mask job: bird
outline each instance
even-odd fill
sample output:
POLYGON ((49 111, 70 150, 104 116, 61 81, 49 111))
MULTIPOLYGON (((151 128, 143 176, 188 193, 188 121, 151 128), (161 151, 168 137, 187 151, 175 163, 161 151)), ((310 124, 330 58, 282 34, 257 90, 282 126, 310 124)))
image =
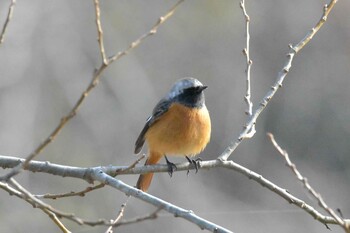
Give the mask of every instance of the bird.
MULTIPOLYGON (((145 165, 150 165, 157 164, 164 156, 167 163, 170 177, 176 165, 168 161, 167 156, 184 156, 190 163, 194 163, 197 172, 198 170, 197 161, 188 158, 199 154, 206 147, 210 140, 211 134, 211 122, 209 113, 205 103, 205 97, 203 92, 207 87, 198 80, 190 77, 180 79, 175 82, 170 90, 156 105, 153 110, 151 115, 147 120, 135 143, 135 148, 134 153, 139 154, 146 140, 148 147, 148 153, 145 165)), ((147 193, 153 177, 153 173, 140 174, 136 187, 137 188, 147 193)))

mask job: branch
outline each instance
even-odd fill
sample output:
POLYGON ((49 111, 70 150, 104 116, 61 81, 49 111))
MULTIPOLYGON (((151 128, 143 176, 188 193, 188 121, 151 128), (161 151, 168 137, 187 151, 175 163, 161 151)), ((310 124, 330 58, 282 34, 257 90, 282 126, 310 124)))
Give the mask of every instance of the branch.
POLYGON ((104 47, 103 36, 103 32, 101 24, 100 15, 100 11, 99 0, 94 0, 95 7, 96 19, 96 23, 98 35, 98 39, 100 50, 101 55, 103 64, 107 65, 107 60, 105 51, 104 47))
MULTIPOLYGON (((35 208, 38 208, 42 210, 47 214, 49 215, 49 217, 55 221, 59 221, 58 218, 65 218, 74 222, 80 225, 96 226, 100 225, 109 226, 114 226, 114 224, 104 219, 100 219, 95 221, 87 220, 77 217, 72 213, 65 213, 60 211, 53 208, 47 204, 35 198, 34 194, 32 199, 29 195, 26 195, 19 191, 13 188, 6 183, 0 182, 0 188, 4 190, 10 194, 24 200, 30 204, 35 208)), ((128 223, 121 222, 116 224, 117 226, 121 225, 128 224, 128 223)), ((30 192, 26 191, 31 195, 30 192)), ((124 221, 127 222, 129 221, 124 221)))
POLYGON ((117 179, 114 178, 104 173, 102 169, 98 168, 99 169, 94 169, 91 173, 91 177, 95 180, 103 183, 121 191, 126 194, 137 198, 155 206, 159 208, 159 209, 163 209, 170 213, 174 214, 175 217, 180 217, 185 219, 197 225, 202 229, 206 229, 213 232, 222 233, 231 233, 231 231, 202 218, 198 216, 192 211, 181 208, 147 193, 143 192, 136 188, 130 186, 117 179))
POLYGON ((11 0, 11 4, 10 4, 7 16, 5 22, 3 26, 2 31, 0 35, 0 45, 4 42, 5 36, 6 31, 9 23, 13 15, 14 8, 16 3, 16 0, 11 0))
POLYGON ((127 196, 127 197, 126 201, 122 204, 120 209, 115 220, 112 221, 113 225, 108 228, 105 233, 113 233, 113 226, 116 226, 119 221, 120 223, 120 221, 124 215, 124 212, 127 205, 128 199, 129 201, 130 196, 127 196))
POLYGON ((13 194, 22 199, 23 199, 34 206, 32 207, 37 207, 39 208, 50 217, 59 228, 65 233, 70 233, 70 232, 62 223, 57 217, 55 212, 51 210, 51 208, 46 204, 34 198, 32 194, 28 191, 12 178, 8 182, 13 185, 16 188, 13 188, 7 185, 0 182, 0 187, 12 194, 13 194))
POLYGON ((110 58, 109 57, 108 64, 109 64, 113 62, 123 56, 127 54, 133 49, 140 45, 142 41, 146 39, 148 37, 157 33, 159 27, 167 20, 172 16, 177 8, 184 0, 179 0, 165 15, 160 17, 153 27, 152 27, 150 31, 146 33, 136 40, 130 44, 128 48, 127 49, 123 51, 118 53, 110 58))
POLYGON ((119 226, 132 224, 142 222, 142 221, 156 219, 158 217, 158 213, 162 210, 159 208, 153 212, 144 216, 135 218, 134 219, 124 220, 123 220, 119 222, 115 225, 112 227, 117 227, 119 226))
POLYGON ((306 177, 302 176, 301 174, 294 163, 292 163, 286 150, 283 150, 278 144, 275 140, 273 134, 269 133, 267 133, 267 135, 270 139, 273 145, 286 161, 287 165, 292 171, 295 175, 298 180, 302 182, 304 186, 313 197, 317 200, 319 205, 326 211, 336 220, 339 225, 343 227, 346 232, 350 232, 350 227, 349 223, 346 223, 341 217, 336 214, 334 210, 329 207, 328 206, 320 194, 317 192, 315 190, 309 183, 306 177))
POLYGON ((266 107, 275 94, 282 85, 284 79, 287 75, 292 66, 292 62, 296 54, 308 43, 324 24, 329 14, 333 8, 337 1, 338 0, 331 0, 329 4, 324 6, 323 15, 314 28, 311 29, 308 33, 300 42, 293 46, 290 45, 290 49, 287 55, 287 59, 282 69, 278 74, 275 82, 272 86, 268 93, 264 96, 257 109, 254 111, 252 116, 242 130, 236 140, 231 142, 227 148, 224 151, 217 159, 223 160, 227 160, 232 153, 236 149, 243 139, 247 138, 252 129, 255 125, 257 119, 261 113, 266 107))
MULTIPOLYGON (((168 168, 167 165, 151 165, 129 168, 131 166, 114 166, 98 167, 86 168, 66 166, 44 162, 31 161, 27 169, 34 172, 42 172, 65 177, 69 177, 83 179, 87 181, 100 180, 93 177, 91 174, 96 172, 96 170, 108 174, 109 176, 113 176, 123 174, 136 174, 168 172, 168 168)), ((294 196, 285 189, 275 184, 261 175, 232 161, 223 161, 216 159, 217 160, 199 161, 201 169, 207 169, 220 167, 235 171, 260 184, 264 187, 275 193, 284 199, 289 203, 294 205, 304 210, 321 223, 326 224, 339 224, 333 217, 323 215, 315 209, 315 208, 294 196)), ((20 158, 15 158, 4 156, 0 156, 0 165, 4 168, 11 166, 15 166, 22 161, 20 158)), ((177 170, 174 172, 185 171, 196 168, 191 163, 186 162, 184 163, 176 164, 177 170)), ((343 220, 349 224, 350 224, 350 219, 343 220)))
POLYGON ((243 54, 245 55, 246 59, 247 66, 246 69, 246 93, 245 98, 244 98, 247 104, 248 109, 246 110, 246 114, 249 116, 253 115, 252 114, 253 104, 251 100, 251 82, 250 75, 251 71, 252 61, 250 58, 250 35, 249 31, 250 25, 250 18, 248 14, 247 13, 245 6, 245 0, 240 1, 240 7, 245 18, 246 26, 246 46, 243 50, 243 54))
POLYGON ((80 97, 71 110, 66 116, 62 117, 60 122, 49 136, 29 155, 26 158, 24 162, 19 166, 12 169, 9 173, 4 175, 5 176, 0 177, 0 181, 5 179, 5 181, 19 173, 28 166, 29 162, 33 159, 45 149, 57 136, 63 128, 77 113, 82 104, 86 98, 90 93, 98 84, 100 80, 102 74, 105 69, 111 64, 115 61, 126 55, 133 49, 140 45, 142 41, 151 35, 156 33, 160 25, 161 25, 172 16, 177 8, 184 0, 180 0, 163 16, 159 18, 159 19, 149 32, 143 35, 139 38, 130 44, 128 48, 123 51, 118 53, 109 59, 108 59, 106 64, 102 63, 100 67, 94 74, 92 79, 90 83, 80 97))
POLYGON ((81 191, 64 193, 60 194, 49 194, 51 193, 43 194, 39 194, 33 195, 37 198, 42 199, 57 199, 61 198, 77 196, 84 197, 86 194, 87 193, 104 187, 106 185, 102 184, 97 184, 99 185, 91 186, 90 186, 81 191))

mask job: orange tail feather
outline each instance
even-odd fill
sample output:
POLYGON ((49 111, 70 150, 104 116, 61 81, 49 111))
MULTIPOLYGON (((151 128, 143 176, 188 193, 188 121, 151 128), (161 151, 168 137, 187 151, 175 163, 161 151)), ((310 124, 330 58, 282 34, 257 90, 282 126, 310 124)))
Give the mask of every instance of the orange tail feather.
MULTIPOLYGON (((153 176, 154 173, 146 173, 148 174, 144 174, 140 175, 136 185, 136 189, 137 188, 145 192, 147 192, 148 189, 151 183, 153 176)), ((148 158, 145 163, 145 165, 150 165, 157 164, 159 160, 160 160, 162 156, 158 153, 150 151, 149 154, 148 158)))

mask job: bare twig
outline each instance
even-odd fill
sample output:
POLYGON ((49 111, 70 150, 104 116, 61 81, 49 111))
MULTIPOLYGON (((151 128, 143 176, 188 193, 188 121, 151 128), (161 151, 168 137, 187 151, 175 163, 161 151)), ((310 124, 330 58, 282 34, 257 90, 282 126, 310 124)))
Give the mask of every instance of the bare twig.
MULTIPOLYGON (((23 194, 19 191, 13 188, 6 183, 0 182, 0 188, 6 191, 11 195, 17 196, 19 198, 23 199, 35 207, 35 203, 30 199, 26 199, 24 194, 23 194)), ((62 231, 63 232, 68 233, 69 231, 69 230, 65 228, 65 227, 59 220, 56 215, 46 209, 42 209, 45 213, 49 215, 49 216, 59 227, 62 231)))
MULTIPOLYGON (((243 50, 243 54, 245 55, 246 59, 247 66, 246 69, 246 93, 244 98, 247 104, 247 108, 246 113, 249 117, 250 118, 252 116, 253 112, 253 104, 251 100, 251 67, 253 62, 250 58, 250 28, 250 18, 248 14, 247 13, 245 6, 245 0, 240 1, 240 7, 242 10, 243 14, 245 18, 246 26, 246 46, 243 50)), ((250 130, 245 136, 244 134, 244 138, 252 138, 256 132, 255 128, 255 124, 250 130)))
POLYGON ((4 42, 5 36, 6 31, 9 23, 13 15, 14 8, 16 3, 16 0, 11 0, 11 4, 10 4, 7 16, 5 22, 3 26, 2 31, 0 35, 0 45, 4 42))
POLYGON ((113 233, 113 226, 116 226, 117 223, 120 222, 120 221, 124 215, 124 212, 127 205, 127 203, 130 198, 130 196, 127 196, 127 197, 126 201, 122 204, 120 209, 118 213, 116 218, 115 219, 111 221, 114 224, 108 228, 105 233, 113 233))
POLYGON ((77 196, 84 197, 86 194, 87 193, 104 187, 105 185, 101 183, 101 184, 96 185, 94 186, 90 186, 81 191, 75 192, 71 191, 73 192, 58 194, 48 194, 50 193, 44 194, 39 194, 33 195, 37 198, 44 199, 57 199, 61 198, 77 196))
POLYGON ((20 190, 17 190, 11 187, 6 183, 0 182, 0 188, 8 192, 8 193, 24 200, 31 204, 34 208, 38 208, 42 210, 49 215, 49 217, 55 221, 57 221, 55 219, 61 218, 65 218, 78 224, 81 225, 95 226, 100 225, 109 226, 113 225, 111 222, 104 219, 100 219, 95 221, 87 220, 77 217, 72 213, 66 213, 58 210, 45 203, 38 199, 32 194, 17 183, 13 183, 14 179, 12 177, 8 182, 20 188, 20 190))
POLYGON ((123 220, 119 222, 115 225, 112 227, 117 227, 119 226, 132 224, 142 222, 142 221, 156 219, 158 217, 158 213, 162 210, 161 209, 160 207, 153 212, 144 216, 135 218, 134 219, 124 220, 123 220))
POLYGON ((250 26, 250 18, 248 14, 247 13, 245 6, 245 0, 240 1, 240 7, 242 10, 243 14, 245 18, 246 26, 246 46, 243 50, 243 54, 245 55, 246 59, 247 66, 246 69, 246 93, 245 98, 244 98, 247 104, 248 109, 247 107, 246 113, 248 116, 252 116, 253 104, 251 100, 251 85, 250 72, 252 64, 252 60, 250 58, 250 34, 249 30, 250 26))
POLYGON ((317 23, 314 28, 312 28, 302 40, 294 46, 290 46, 290 49, 287 55, 287 59, 283 67, 278 74, 275 82, 272 86, 268 93, 264 96, 257 109, 254 111, 252 116, 247 123, 244 129, 240 133, 238 137, 235 141, 232 141, 229 145, 222 153, 217 159, 223 160, 227 160, 232 153, 238 146, 255 125, 257 119, 261 113, 266 107, 272 98, 281 86, 284 80, 292 66, 292 62, 296 54, 308 43, 324 24, 329 14, 333 8, 337 1, 338 0, 331 0, 329 5, 325 5, 321 19, 317 23))
POLYGON ((316 192, 314 188, 310 185, 306 177, 302 176, 301 174, 294 163, 292 163, 286 150, 283 150, 278 144, 275 140, 273 134, 269 133, 267 133, 267 135, 270 139, 273 145, 286 161, 287 165, 292 171, 294 173, 298 180, 302 182, 304 186, 312 196, 316 198, 320 206, 321 207, 326 211, 337 221, 339 225, 343 227, 346 232, 350 232, 350 225, 340 216, 338 216, 334 210, 328 206, 320 194, 320 193, 316 192))
POLYGON ((185 1, 183 0, 179 0, 165 15, 160 17, 153 27, 152 26, 151 30, 144 34, 139 38, 130 44, 128 48, 127 49, 123 51, 118 53, 110 58, 109 59, 108 63, 111 63, 123 56, 127 54, 133 49, 140 45, 143 40, 152 35, 156 34, 159 27, 160 26, 173 15, 178 6, 183 2, 185 1))
MULTIPOLYGON (((140 174, 154 172, 168 172, 168 166, 159 164, 157 165, 135 167, 129 170, 129 166, 111 166, 103 167, 83 168, 66 166, 36 161, 31 161, 27 169, 31 171, 49 173, 47 174, 59 175, 63 177, 69 177, 87 180, 95 180, 91 174, 96 172, 96 170, 105 172, 111 176, 114 176, 122 171, 122 174, 140 174)), ((222 161, 217 159, 217 160, 200 161, 199 169, 207 169, 220 167, 235 171, 260 184, 264 187, 275 193, 290 203, 302 209, 311 215, 315 219, 324 224, 339 224, 333 217, 323 215, 315 209, 315 208, 294 196, 285 189, 275 184, 261 175, 242 166, 232 161, 222 161)), ((13 158, 4 156, 0 156, 0 165, 6 164, 6 166, 15 166, 18 164, 14 161, 20 161, 20 158, 13 158)), ((174 172, 185 171, 195 168, 187 162, 184 163, 176 164, 177 168, 178 169, 174 172)), ((350 219, 343 220, 348 224, 350 223, 350 219)))
POLYGON ((82 104, 86 98, 90 93, 98 84, 100 80, 101 76, 103 72, 109 65, 118 60, 122 57, 126 55, 133 49, 140 45, 142 41, 149 37, 150 35, 154 35, 157 31, 160 25, 161 25, 172 16, 177 8, 184 0, 180 0, 163 16, 159 18, 155 25, 151 29, 149 32, 143 35, 139 38, 130 44, 128 48, 123 51, 119 52, 115 55, 108 59, 106 64, 102 63, 98 70, 94 74, 92 79, 90 83, 80 97, 71 110, 66 116, 62 117, 60 122, 50 135, 29 155, 26 158, 24 162, 20 164, 20 166, 14 168, 8 173, 1 177, 0 176, 0 180, 7 180, 21 172, 21 170, 26 168, 31 160, 35 158, 39 154, 52 142, 63 128, 77 113, 82 104))
POLYGON ((329 4, 325 4, 323 10, 323 14, 321 18, 318 22, 307 34, 298 44, 292 47, 295 51, 295 53, 298 53, 306 44, 310 42, 310 41, 323 25, 326 21, 330 12, 338 1, 339 0, 331 0, 329 4))
POLYGON ((128 167, 125 169, 116 171, 116 173, 117 175, 122 174, 129 171, 130 170, 134 168, 135 168, 135 167, 140 161, 146 157, 146 155, 144 154, 142 155, 133 163, 128 167))
POLYGON ((11 183, 13 187, 14 186, 21 195, 15 195, 25 200, 33 205, 33 207, 37 207, 41 209, 45 213, 49 216, 62 231, 62 232, 66 233, 70 233, 70 231, 63 225, 61 221, 57 218, 56 213, 54 213, 48 205, 38 200, 28 191, 23 187, 16 181, 12 178, 9 181, 10 185, 11 183))
POLYGON ((107 65, 107 59, 104 47, 103 36, 103 32, 101 24, 100 13, 100 11, 99 0, 94 0, 96 16, 96 23, 98 34, 98 39, 100 50, 101 55, 103 64, 107 65))

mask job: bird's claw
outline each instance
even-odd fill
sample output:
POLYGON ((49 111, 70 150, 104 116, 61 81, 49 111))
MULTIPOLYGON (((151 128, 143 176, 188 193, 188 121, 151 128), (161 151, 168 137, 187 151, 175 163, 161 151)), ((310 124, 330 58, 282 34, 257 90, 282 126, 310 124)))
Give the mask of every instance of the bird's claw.
POLYGON ((176 169, 177 171, 177 169, 176 165, 168 160, 166 156, 165 155, 165 159, 168 167, 168 173, 171 178, 173 173, 176 169))
MULTIPOLYGON (((187 155, 186 158, 189 163, 194 165, 196 172, 197 173, 200 167, 200 165, 199 161, 201 161, 203 160, 199 157, 195 159, 190 159, 187 155)), ((189 175, 189 170, 187 170, 187 175, 189 175)))

